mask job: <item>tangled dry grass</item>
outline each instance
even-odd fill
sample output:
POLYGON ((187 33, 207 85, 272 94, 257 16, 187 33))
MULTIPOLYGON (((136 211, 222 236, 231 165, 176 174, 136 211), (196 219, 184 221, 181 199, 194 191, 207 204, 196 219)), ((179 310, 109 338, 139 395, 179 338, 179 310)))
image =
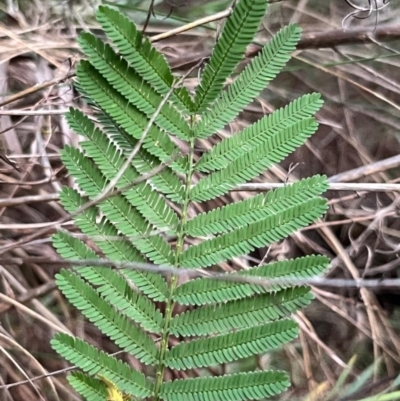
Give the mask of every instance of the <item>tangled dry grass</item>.
MULTIPOLYGON (((358 192, 332 191, 328 193, 330 207, 326 220, 298 233, 288 240, 238 261, 237 266, 312 253, 322 253, 333 259, 329 278, 397 278, 399 274, 399 191, 363 191, 363 183, 395 183, 399 181, 400 161, 400 28, 400 2, 290 0, 271 5, 257 40, 263 44, 282 24, 298 21, 305 31, 299 50, 286 70, 220 137, 224 137, 302 94, 316 91, 321 92, 326 103, 318 117, 321 124, 319 131, 307 144, 283 164, 259 178, 259 182, 284 182, 315 174, 326 174, 332 182, 355 182, 360 184, 358 192)), ((1 154, 6 157, 0 171, 0 399, 5 401, 40 400, 79 400, 66 385, 64 371, 57 375, 45 376, 68 367, 50 350, 49 341, 55 331, 71 332, 87 339, 110 353, 117 350, 75 311, 68 306, 55 288, 54 275, 59 268, 59 258, 51 245, 50 236, 58 229, 76 230, 57 201, 60 186, 72 184, 59 159, 59 150, 66 144, 78 144, 79 138, 66 124, 62 114, 71 106, 85 107, 72 87, 74 66, 80 55, 76 41, 77 34, 84 29, 100 33, 92 21, 96 1, 64 2, 37 0, 28 3, 9 0, 0 6, 0 128, 1 154), (42 380, 28 380, 41 375, 42 380), (26 379, 26 384, 13 385, 26 379)), ((395 377, 400 365, 400 288, 381 290, 325 287, 313 289, 318 300, 308 310, 295 316, 302 330, 299 341, 265 360, 255 361, 262 366, 285 366, 292 374, 293 387, 287 399, 308 395, 308 400, 323 400, 325 392, 334 387, 341 372, 345 371, 352 356, 359 356, 347 374, 350 382, 371 363, 374 367, 374 385, 360 387, 359 398, 375 393, 395 377)), ((204 27, 198 27, 155 42, 170 61, 175 73, 182 74, 209 54, 219 22, 215 21, 204 27)), ((158 18, 151 17, 145 31, 153 37, 183 24, 182 18, 192 19, 215 13, 227 6, 227 2, 218 1, 200 5, 196 2, 165 1, 155 3, 154 11, 158 18)), ((125 1, 126 10, 140 25, 145 23, 150 2, 125 1)), ((250 192, 241 191, 230 194, 233 200, 249 196, 250 192)), ((185 81, 191 89, 198 82, 195 75, 185 81)), ((259 50, 256 43, 248 50, 248 59, 259 50)), ((211 142, 199 143, 199 152, 209 147, 211 142)), ((219 206, 214 201, 207 208, 219 206)))

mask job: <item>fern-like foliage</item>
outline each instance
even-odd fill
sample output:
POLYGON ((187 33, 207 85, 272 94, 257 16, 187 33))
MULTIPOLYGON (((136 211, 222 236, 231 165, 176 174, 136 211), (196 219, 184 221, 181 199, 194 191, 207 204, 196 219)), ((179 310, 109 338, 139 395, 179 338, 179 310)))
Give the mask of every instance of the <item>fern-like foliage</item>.
POLYGON ((57 334, 51 343, 57 352, 80 369, 69 377, 70 384, 84 397, 91 401, 152 398, 170 401, 235 401, 268 398, 285 390, 289 384, 287 374, 277 371, 258 371, 213 377, 195 377, 164 382, 165 371, 201 369, 264 353, 296 338, 299 329, 289 315, 309 304, 313 298, 309 287, 286 284, 284 279, 305 278, 323 273, 328 264, 327 258, 315 255, 261 265, 243 271, 180 282, 176 273, 166 277, 155 272, 131 268, 116 269, 94 266, 103 256, 113 262, 152 263, 169 267, 202 269, 245 255, 254 250, 285 238, 323 215, 327 207, 321 195, 328 187, 325 177, 317 176, 188 218, 193 203, 207 201, 225 194, 239 184, 251 180, 301 146, 318 128, 314 115, 323 104, 318 94, 305 95, 217 144, 195 162, 194 151, 196 140, 207 138, 225 126, 264 89, 286 64, 300 37, 301 29, 294 24, 282 29, 247 66, 228 87, 224 88, 226 79, 232 74, 260 25, 266 6, 266 0, 240 0, 227 20, 209 61, 205 66, 193 98, 185 86, 178 87, 166 60, 126 17, 109 7, 100 7, 97 17, 111 43, 105 42, 88 33, 83 33, 78 41, 87 57, 77 67, 77 87, 94 111, 88 116, 73 108, 67 116, 70 127, 84 137, 79 148, 66 146, 62 152, 62 160, 75 181, 76 188, 64 188, 59 195, 66 210, 74 215, 75 224, 90 241, 86 242, 62 230, 53 236, 53 245, 65 260, 87 260, 87 266, 61 271, 56 278, 59 289, 84 316, 123 351, 132 355, 144 368, 140 371, 80 339, 64 334, 57 334), (115 193, 96 203, 103 192, 120 172, 120 179, 115 185, 115 193), (189 154, 182 154, 175 139, 186 142, 189 154), (131 162, 126 162, 140 142, 131 162), (254 283, 255 277, 266 283, 254 283))

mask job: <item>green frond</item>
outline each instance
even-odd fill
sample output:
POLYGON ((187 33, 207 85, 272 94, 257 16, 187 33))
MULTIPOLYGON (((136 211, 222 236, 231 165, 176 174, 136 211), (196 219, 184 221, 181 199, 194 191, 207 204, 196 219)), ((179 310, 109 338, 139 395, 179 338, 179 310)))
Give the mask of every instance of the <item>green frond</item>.
POLYGON ((258 354, 264 353, 296 338, 298 331, 296 323, 290 320, 280 320, 280 321, 269 323, 262 326, 258 326, 215 337, 203 339, 199 339, 179 344, 170 349, 166 354, 165 366, 179 370, 206 367, 228 362, 258 354))
POLYGON ((70 384, 75 390, 89 401, 103 401, 107 398, 107 393, 106 386, 99 380, 95 378, 86 375, 80 372, 72 372, 67 378, 70 384))
POLYGON ((204 70, 197 88, 195 98, 195 111, 200 114, 217 98, 227 79, 242 58, 246 48, 253 39, 256 32, 265 13, 267 1, 262 0, 242 0, 236 4, 232 13, 225 23, 218 41, 213 50, 211 58, 204 70))
MULTIPOLYGON (((97 216, 99 212, 97 208, 93 207, 87 209, 75 217, 75 222, 81 231, 91 239, 110 260, 121 262, 135 262, 144 263, 146 260, 132 244, 120 236, 116 228, 108 221, 104 218, 99 222, 97 222, 97 216)), ((157 301, 164 301, 167 299, 168 289, 166 282, 161 275, 139 270, 123 269, 119 271, 130 279, 137 288, 149 297, 157 301)), ((75 238, 58 233, 55 244, 54 245, 61 256, 67 259, 88 259, 93 256, 92 252, 88 254, 86 251, 86 246, 82 249, 80 242, 75 238)), ((84 205, 89 200, 82 197, 77 191, 70 188, 64 187, 60 193, 60 198, 63 205, 68 212, 73 213, 84 205)), ((92 268, 91 273, 94 277, 89 281, 95 285, 100 285, 105 284, 99 276, 103 270, 97 269, 95 274, 92 268)), ((89 280, 88 271, 85 278, 89 280)))
POLYGON ((247 254, 257 248, 266 246, 287 237, 299 229, 306 226, 314 221, 325 213, 327 209, 326 201, 321 198, 315 198, 294 206, 293 206, 259 221, 237 229, 233 231, 212 239, 204 241, 197 245, 192 246, 182 253, 181 264, 184 267, 199 268, 213 265, 232 258, 247 254))
POLYGON ((273 396, 282 392, 288 388, 290 384, 288 375, 284 372, 278 371, 260 371, 256 372, 231 374, 218 377, 202 377, 191 379, 176 380, 167 382, 162 385, 160 395, 163 400, 168 401, 242 401, 263 399, 273 396))
MULTIPOLYGON (((155 174, 153 170, 160 166, 160 160, 141 147, 132 162, 133 167, 141 174, 147 174, 152 173, 149 180, 155 188, 171 200, 177 203, 182 204, 184 200, 184 187, 182 182, 172 170, 174 166, 179 165, 179 169, 175 167, 175 171, 187 171, 188 158, 181 157, 169 167, 165 166, 162 170, 155 174)), ((136 145, 138 141, 134 138, 125 130, 103 113, 99 113, 96 117, 106 131, 108 136, 123 150, 125 156, 129 156, 136 145)))
MULTIPOLYGON (((153 47, 148 38, 143 38, 141 32, 138 31, 133 23, 119 12, 109 7, 100 6, 97 15, 97 19, 107 35, 127 61, 148 83, 152 85, 159 94, 163 95, 167 94, 174 84, 174 78, 164 55, 160 53, 153 47)), ((174 91, 171 97, 172 102, 186 112, 190 113, 193 108, 193 102, 188 91, 185 87, 174 89, 174 91)))
POLYGON ((232 301, 221 304, 208 306, 199 308, 179 314, 172 319, 170 328, 170 332, 177 336, 202 336, 228 332, 234 329, 241 329, 258 325, 266 322, 280 319, 289 315, 298 310, 307 306, 313 298, 309 287, 298 287, 283 290, 273 293, 254 296, 244 299, 232 301))
POLYGON ((186 233, 194 237, 211 235, 219 233, 226 233, 238 228, 258 221, 271 215, 278 213, 284 209, 304 202, 315 197, 319 196, 326 191, 329 187, 326 176, 315 175, 315 176, 287 185, 285 187, 269 191, 265 194, 261 194, 238 202, 229 204, 220 208, 213 209, 209 212, 199 214, 195 217, 187 222, 185 229, 186 233))
POLYGON ((199 202, 206 201, 222 195, 238 185, 254 178, 262 173, 273 164, 278 163, 306 141, 318 128, 318 123, 312 118, 301 121, 279 132, 257 147, 247 151, 242 148, 238 150, 238 155, 235 160, 227 162, 223 169, 211 173, 199 181, 197 185, 191 190, 191 200, 199 202))
MULTIPOLYGON (((82 60, 77 67, 77 75, 79 82, 79 89, 93 99, 99 108, 113 120, 117 126, 124 128, 129 135, 138 140, 142 137, 144 131, 148 124, 148 118, 123 96, 109 84, 101 74, 86 60, 82 60)), ((153 124, 145 138, 142 146, 151 154, 165 161, 169 160, 171 156, 171 150, 176 148, 166 134, 153 124)), ((180 168, 180 165, 175 165, 176 169, 180 168)))
MULTIPOLYGON (((162 96, 155 91, 150 85, 145 82, 135 70, 129 67, 128 63, 124 59, 117 55, 111 47, 103 41, 88 33, 82 33, 78 40, 83 50, 88 57, 91 64, 108 82, 112 88, 116 89, 126 99, 150 119, 158 107, 162 100, 162 96)), ((169 132, 183 140, 187 140, 190 135, 190 130, 187 122, 183 119, 181 114, 171 104, 167 102, 155 120, 155 124, 165 131, 169 132)))
POLYGON ((217 132, 236 117, 262 90, 266 88, 268 84, 281 70, 289 60, 301 36, 301 28, 295 25, 288 25, 276 34, 269 44, 265 45, 262 50, 252 61, 232 84, 221 95, 215 102, 212 108, 205 113, 194 129, 195 138, 205 138, 217 132))
POLYGON ((328 268, 329 259, 323 256, 317 255, 312 255, 304 257, 271 263, 264 265, 252 268, 248 270, 225 274, 221 279, 205 278, 200 278, 189 281, 177 287, 174 296, 174 300, 180 304, 185 305, 203 305, 231 301, 244 298, 292 287, 294 285, 282 283, 270 285, 270 286, 245 283, 246 277, 258 277, 262 279, 294 279, 296 278, 303 279, 319 275, 328 268), (222 279, 226 276, 226 280, 222 279))
MULTIPOLYGON (((151 235, 153 227, 147 223, 138 211, 130 205, 126 198, 121 195, 117 195, 108 198, 99 203, 99 208, 118 230, 124 235, 129 237, 136 236, 135 245, 138 249, 156 264, 164 264, 169 265, 173 264, 172 251, 169 245, 158 235, 151 235)), ((99 196, 109 183, 92 160, 84 156, 78 149, 67 146, 62 150, 61 155, 63 162, 71 174, 75 177, 76 181, 82 190, 88 195, 90 199, 94 199, 99 196)))
POLYGON ((123 362, 111 356, 78 338, 75 338, 63 333, 57 333, 51 341, 52 348, 65 359, 69 361, 91 376, 99 373, 106 376, 116 384, 120 390, 126 393, 142 399, 151 396, 153 386, 151 382, 147 380, 143 374, 135 370, 123 362))
POLYGON ((204 172, 208 172, 225 168, 227 164, 235 159, 242 154, 260 146, 271 137, 277 134, 283 130, 303 120, 311 117, 319 110, 323 103, 319 93, 312 93, 301 97, 295 100, 288 105, 273 112, 236 134, 223 140, 207 152, 204 153, 196 165, 196 170, 204 172))
POLYGON ((300 37, 301 29, 293 24, 281 30, 224 90, 224 85, 243 57, 261 22, 268 2, 264 0, 237 0, 208 61, 205 65, 193 100, 187 89, 174 87, 178 83, 165 58, 125 16, 112 8, 101 6, 96 16, 107 37, 99 39, 89 33, 82 33, 78 42, 89 60, 81 60, 76 69, 76 88, 92 111, 87 116, 72 107, 67 115, 69 126, 85 139, 75 148, 66 145, 60 155, 74 182, 74 188, 64 188, 60 193, 61 202, 85 238, 62 231, 53 236, 54 247, 66 261, 83 261, 83 265, 61 270, 56 279, 59 289, 82 314, 117 346, 145 365, 142 373, 80 339, 58 333, 52 341, 53 348, 64 358, 81 370, 70 377, 70 384, 89 401, 154 399, 169 401, 235 401, 260 400, 275 396, 287 388, 289 378, 282 372, 256 372, 164 382, 164 370, 200 369, 263 354, 295 338, 299 332, 296 323, 288 317, 313 299, 310 288, 295 280, 314 276, 326 269, 330 260, 321 256, 312 256, 262 265, 243 271, 191 280, 179 286, 173 275, 164 279, 162 272, 141 271, 143 263, 201 269, 238 257, 282 239, 311 223, 326 211, 328 202, 320 196, 329 186, 326 177, 316 176, 186 219, 194 203, 211 200, 258 176, 299 147, 314 133, 318 125, 313 116, 322 104, 319 94, 307 95, 276 111, 215 146, 195 161, 195 139, 205 139, 227 125, 258 95, 286 64, 300 37), (175 303, 194 306, 174 315, 175 303), (116 189, 111 195, 104 192, 111 182, 116 189), (170 335, 182 341, 173 346, 170 335), (123 263, 123 268, 114 268, 117 262, 123 263), (155 116, 161 102, 164 107, 155 116))
MULTIPOLYGON (((107 179, 111 180, 117 175, 124 165, 126 161, 124 154, 117 147, 100 129, 95 127, 94 123, 80 111, 72 109, 66 116, 69 124, 75 131, 89 139, 89 141, 81 142, 82 147, 88 156, 94 160, 100 170, 107 179)), ((161 229, 168 228, 170 232, 174 233, 178 223, 178 219, 177 215, 158 192, 153 190, 149 184, 145 183, 141 183, 132 187, 128 190, 122 193, 129 202, 152 224, 161 229)), ((128 186, 141 175, 131 165, 115 186, 120 189, 128 186)))
MULTIPOLYGON (((109 337, 117 345, 122 349, 139 359, 143 364, 155 364, 158 359, 158 351, 153 340, 123 315, 117 311, 107 302, 88 284, 81 279, 74 273, 68 270, 63 269, 56 276, 56 280, 58 287, 70 302, 86 316, 101 332, 109 337)), ((145 317, 139 313, 135 315, 141 320, 145 317)))

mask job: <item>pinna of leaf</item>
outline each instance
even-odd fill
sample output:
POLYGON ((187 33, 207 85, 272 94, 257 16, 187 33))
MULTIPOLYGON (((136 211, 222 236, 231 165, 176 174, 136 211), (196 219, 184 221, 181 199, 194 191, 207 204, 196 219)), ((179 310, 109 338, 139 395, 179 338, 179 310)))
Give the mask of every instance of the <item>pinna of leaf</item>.
MULTIPOLYGON (((285 238, 321 217, 327 209, 326 200, 320 196, 329 187, 325 176, 307 178, 273 191, 235 202, 189 218, 193 205, 225 196, 234 187, 257 177, 272 165, 281 161, 314 134, 318 126, 314 116, 323 104, 319 94, 305 95, 216 144, 195 160, 195 140, 204 140, 225 127, 250 103, 254 100, 287 63, 300 38, 301 30, 295 24, 282 28, 226 89, 224 84, 237 67, 258 30, 266 9, 266 0, 239 0, 226 22, 201 77, 194 96, 184 87, 173 90, 168 102, 154 115, 165 95, 171 91, 175 79, 165 58, 137 29, 134 23, 113 8, 101 6, 96 16, 111 44, 86 32, 78 40, 87 58, 77 66, 77 88, 96 112, 90 117, 72 108, 67 116, 70 127, 85 138, 79 148, 66 146, 62 152, 62 160, 75 182, 75 188, 64 188, 59 196, 67 212, 74 213, 89 201, 97 198, 124 166, 151 119, 154 123, 139 150, 117 184, 122 191, 75 216, 75 223, 90 243, 61 231, 53 236, 53 245, 64 259, 97 259, 104 255, 109 260, 123 262, 151 262, 157 265, 202 269, 228 261, 285 238), (177 139, 186 143, 189 154, 160 169, 177 151, 177 139), (129 184, 157 168, 157 172, 135 186, 129 184), (172 246, 167 238, 176 238, 172 246)), ((246 283, 246 276, 268 278, 306 278, 321 274, 328 266, 328 258, 315 255, 261 265, 238 273, 244 281, 202 278, 180 283, 175 275, 168 280, 161 274, 130 269, 116 270, 91 266, 61 271, 56 277, 58 287, 73 305, 115 344, 142 364, 142 369, 136 369, 81 339, 58 333, 52 341, 53 349, 83 371, 72 373, 69 379, 72 386, 89 401, 104 401, 104 390, 99 396, 97 374, 106 386, 108 401, 123 401, 129 398, 174 401, 242 401, 268 398, 284 391, 289 385, 288 375, 281 371, 261 370, 216 376, 194 377, 191 372, 264 354, 296 338, 299 329, 289 315, 309 304, 313 298, 309 288, 282 284, 269 287, 246 283), (165 381, 166 370, 174 380, 165 381), (179 314, 174 307, 179 304, 181 308, 179 314)))

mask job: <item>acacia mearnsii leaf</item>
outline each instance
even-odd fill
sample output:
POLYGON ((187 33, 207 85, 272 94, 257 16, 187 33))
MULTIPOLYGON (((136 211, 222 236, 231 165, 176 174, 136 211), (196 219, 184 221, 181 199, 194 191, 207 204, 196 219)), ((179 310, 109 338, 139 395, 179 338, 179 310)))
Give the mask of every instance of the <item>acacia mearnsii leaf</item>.
MULTIPOLYGON (((137 237, 135 240, 135 246, 152 261, 157 264, 165 264, 170 265, 173 263, 171 247, 158 235, 151 235, 153 227, 145 221, 141 214, 121 195, 108 197, 99 203, 98 207, 115 227, 124 235, 130 237, 137 237)), ((99 196, 109 183, 92 160, 83 155, 78 149, 67 146, 65 146, 61 153, 63 162, 80 187, 88 196, 92 200, 99 196)))
POLYGON ((222 195, 240 184, 250 180, 262 173, 273 164, 279 162, 301 145, 318 129, 318 123, 312 118, 301 121, 277 133, 261 144, 257 147, 247 151, 243 148, 239 151, 240 155, 234 160, 227 163, 223 170, 216 171, 211 173, 197 183, 191 191, 191 200, 199 202, 206 201, 222 195))
MULTIPOLYGON (((80 267, 75 270, 92 285, 99 287, 95 290, 115 308, 125 315, 141 325, 142 328, 150 332, 160 333, 162 329, 163 319, 160 311, 155 309, 155 304, 129 287, 129 283, 119 274, 124 272, 128 269, 122 269, 118 272, 105 266, 97 267, 80 267)), ((53 245, 64 259, 71 260, 99 260, 98 256, 80 240, 63 232, 59 232, 52 237, 53 245)))
POLYGON ((293 284, 286 284, 283 279, 303 279, 315 276, 321 274, 327 267, 330 261, 327 257, 319 255, 312 255, 304 257, 275 262, 251 268, 243 271, 224 274, 217 279, 209 278, 200 278, 189 281, 177 287, 174 293, 174 300, 183 305, 203 305, 230 301, 253 296, 257 294, 263 294, 287 288, 293 287, 293 284), (269 280, 279 279, 283 282, 266 285, 257 285, 253 283, 246 283, 246 277, 265 279, 267 284, 269 280))
MULTIPOLYGON (((148 124, 148 118, 130 102, 111 86, 97 70, 86 60, 82 60, 77 67, 77 75, 79 82, 79 89, 83 91, 95 101, 99 108, 113 120, 115 124, 123 128, 137 140, 141 139, 148 124)), ((143 146, 148 152, 157 157, 164 162, 170 161, 174 150, 177 154, 176 148, 166 134, 153 124, 147 134, 143 141, 143 146)), ((182 166, 177 162, 174 167, 178 170, 182 170, 182 166)))
POLYGON ((219 38, 213 50, 212 55, 201 76, 199 85, 196 90, 195 99, 195 111, 200 114, 217 98, 227 79, 242 58, 246 48, 252 40, 256 32, 265 13, 267 1, 263 0, 241 0, 236 4, 232 13, 228 18, 223 28, 219 38))
MULTIPOLYGON (((131 187, 122 193, 126 198, 148 221, 159 229, 163 229, 167 228, 170 232, 174 233, 178 224, 178 218, 176 214, 161 195, 151 187, 148 183, 142 182, 132 186, 132 183, 140 177, 139 172, 132 166, 128 166, 121 178, 116 185, 116 188, 121 189, 131 187)), ((70 127, 80 134, 90 139, 80 143, 87 155, 93 159, 101 171, 108 180, 112 180, 119 172, 126 162, 126 158, 122 151, 107 137, 105 133, 95 126, 93 122, 81 112, 72 108, 66 117, 70 127)))
MULTIPOLYGON (((153 47, 148 38, 143 38, 142 34, 136 28, 135 24, 119 12, 106 6, 100 6, 97 13, 97 19, 108 36, 119 51, 125 58, 130 65, 161 95, 167 94, 174 84, 174 78, 165 57, 153 47)), ((181 87, 174 89, 171 98, 172 102, 181 109, 187 112, 191 112, 193 108, 193 102, 188 91, 185 87, 181 87)))
POLYGON ((209 338, 192 340, 192 341, 181 343, 171 348, 166 354, 165 361, 165 365, 170 368, 182 370, 212 366, 219 364, 226 363, 258 354, 264 353, 296 338, 298 331, 296 323, 291 320, 279 320, 265 325, 248 328, 231 333, 209 338))
POLYGON ((242 131, 223 140, 208 151, 204 153, 195 166, 196 170, 204 172, 208 172, 224 168, 244 152, 247 152, 261 145, 272 136, 302 120, 306 119, 312 116, 319 110, 323 103, 320 94, 315 93, 305 95, 295 100, 286 106, 275 111, 259 120, 242 131))
POLYGON ((207 236, 219 233, 225 233, 267 217, 276 213, 288 207, 293 206, 320 195, 329 188, 326 176, 315 175, 315 176, 287 185, 285 187, 270 191, 266 194, 260 194, 250 198, 214 209, 206 213, 201 213, 189 220, 185 226, 185 232, 191 236, 207 236))
POLYGON ((177 336, 203 336, 229 332, 235 329, 241 329, 258 325, 266 322, 280 319, 289 315, 298 310, 307 306, 313 298, 309 287, 294 287, 296 288, 284 289, 273 293, 258 295, 243 299, 228 302, 216 305, 202 307, 179 314, 172 319, 170 327, 170 332, 177 336))
POLYGON ((93 377, 86 375, 81 372, 77 371, 78 372, 72 372, 67 378, 70 385, 82 396, 89 401, 104 401, 107 396, 107 390, 105 384, 99 380, 93 377))
POLYGON ((188 379, 169 381, 162 384, 160 393, 160 397, 166 401, 242 401, 263 399, 273 396, 282 392, 288 388, 290 384, 288 375, 284 372, 280 371, 259 371, 255 372, 249 372, 239 373, 217 377, 201 377, 188 379))
MULTIPOLYGON (((117 345, 122 349, 134 356, 143 363, 147 365, 152 365, 156 363, 158 359, 158 350, 152 339, 134 324, 125 316, 114 309, 109 302, 106 302, 89 284, 85 282, 77 275, 71 271, 63 269, 56 276, 57 285, 69 301, 87 317, 102 333, 106 335, 117 345)), ((143 315, 135 314, 139 319, 143 321, 143 315)))
POLYGON ((237 229, 233 231, 192 246, 183 252, 181 259, 181 266, 189 268, 199 268, 213 265, 232 258, 247 254, 256 248, 260 248, 268 245, 287 237, 299 229, 306 226, 314 221, 325 213, 327 209, 326 200, 321 198, 314 198, 298 205, 287 208, 277 213, 259 221, 237 229))
MULTIPOLYGON (((88 57, 91 64, 108 82, 108 83, 150 119, 155 112, 164 98, 159 94, 146 82, 141 77, 132 67, 131 69, 125 59, 116 54, 112 48, 102 40, 88 33, 82 33, 78 40, 83 50, 88 57)), ((155 123, 160 128, 178 137, 183 140, 187 140, 190 135, 190 130, 188 125, 179 112, 171 103, 167 102, 162 108, 160 112, 155 119, 155 123)))
MULTIPOLYGON (((146 260, 127 238, 122 237, 116 228, 104 217, 98 223, 97 218, 100 212, 97 208, 93 206, 84 210, 75 217, 75 223, 83 233, 89 237, 110 260, 118 262, 139 263, 144 263, 146 260)), ((160 274, 133 269, 121 269, 119 272, 132 281, 135 286, 142 292, 156 301, 163 301, 167 299, 168 289, 166 282, 160 274)), ((76 239, 72 240, 70 236, 62 237, 62 246, 57 240, 54 244, 60 254, 67 259, 87 259, 87 254, 85 249, 78 245, 76 239)), ((68 212, 73 213, 82 208, 89 200, 83 197, 75 190, 71 188, 64 187, 60 193, 60 200, 64 207, 68 212)), ((92 268, 91 273, 95 276, 89 281, 95 285, 105 284, 99 276, 104 270, 98 269, 96 275, 92 268)), ((88 271, 84 278, 89 280, 88 271)), ((88 256, 94 256, 91 252, 88 256)))
MULTIPOLYGON (((160 172, 160 160, 145 149, 141 147, 132 160, 132 164, 137 171, 141 174, 147 176, 154 187, 172 201, 177 203, 182 204, 184 200, 184 187, 182 182, 172 170, 174 163, 170 167, 166 165, 162 167, 160 172)), ((134 138, 124 129, 104 113, 97 113, 96 117, 99 122, 107 133, 107 136, 121 148, 126 156, 129 156, 139 141, 134 138)), ((188 166, 187 159, 182 157, 175 162, 180 165, 179 172, 181 168, 187 173, 188 166)))
POLYGON ((261 51, 244 70, 239 76, 220 96, 214 103, 211 109, 206 111, 194 128, 194 133, 196 138, 206 138, 220 130, 237 116, 268 84, 276 76, 289 60, 301 36, 301 28, 295 25, 288 25, 276 34, 273 38, 270 43, 264 46, 261 51))
POLYGON ((107 354, 82 340, 63 333, 57 333, 51 341, 52 348, 64 358, 88 374, 93 375, 100 373, 116 384, 120 390, 135 397, 142 399, 151 396, 153 385, 143 374, 132 368, 128 365, 112 356, 107 354))

